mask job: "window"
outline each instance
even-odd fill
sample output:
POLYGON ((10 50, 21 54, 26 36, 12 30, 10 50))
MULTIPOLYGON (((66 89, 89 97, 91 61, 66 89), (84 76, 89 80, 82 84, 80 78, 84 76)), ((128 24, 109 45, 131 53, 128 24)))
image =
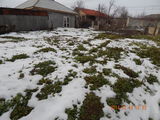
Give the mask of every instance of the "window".
POLYGON ((70 18, 68 16, 64 16, 63 21, 63 27, 70 27, 70 18))

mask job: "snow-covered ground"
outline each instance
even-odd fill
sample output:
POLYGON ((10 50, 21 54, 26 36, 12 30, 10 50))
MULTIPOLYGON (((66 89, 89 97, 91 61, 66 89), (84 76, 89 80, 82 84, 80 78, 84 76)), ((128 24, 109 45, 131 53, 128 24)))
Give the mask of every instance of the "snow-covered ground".
MULTIPOLYGON (((30 32, 12 33, 0 35, 0 60, 2 60, 2 64, 0 64, 0 99, 6 99, 4 101, 9 101, 15 97, 20 92, 24 97, 26 94, 25 90, 29 89, 30 90, 37 88, 38 90, 34 92, 29 100, 27 105, 33 108, 30 113, 18 119, 23 120, 67 120, 67 115, 65 111, 67 108, 71 108, 75 105, 81 106, 82 105, 87 93, 94 92, 96 96, 100 97, 102 104, 105 104, 103 109, 104 115, 100 120, 150 120, 160 120, 160 85, 156 82, 152 84, 145 82, 139 87, 134 88, 133 93, 126 93, 131 103, 124 102, 123 104, 127 107, 132 106, 146 106, 146 110, 138 109, 140 110, 134 108, 133 110, 127 109, 120 110, 117 114, 106 102, 107 98, 113 97, 117 94, 113 90, 112 85, 117 81, 117 77, 109 75, 104 77, 112 84, 111 86, 107 84, 102 86, 98 89, 92 90, 88 87, 85 79, 84 78, 89 75, 83 71, 84 69, 92 66, 96 66, 96 70, 100 72, 105 68, 110 69, 114 73, 121 77, 130 78, 129 76, 124 73, 121 69, 116 69, 114 64, 119 64, 134 71, 140 75, 136 79, 142 82, 151 74, 157 77, 157 78, 160 83, 160 67, 155 65, 147 58, 141 58, 134 52, 132 50, 140 47, 133 43, 143 44, 148 46, 152 46, 159 47, 155 42, 147 40, 129 39, 130 38, 114 40, 106 39, 94 39, 100 32, 95 31, 88 29, 72 29, 60 28, 54 31, 40 31, 30 32), (123 51, 121 55, 121 59, 117 61, 108 58, 106 63, 102 64, 99 62, 91 64, 90 65, 88 61, 83 64, 77 61, 73 52, 79 45, 83 45, 86 49, 81 51, 84 55, 89 55, 88 51, 94 47, 95 48, 100 45, 107 41, 111 41, 101 49, 104 50, 108 47, 111 48, 123 48, 123 51), (71 70, 77 73, 76 77, 73 77, 71 81, 67 84, 61 85, 62 89, 61 91, 54 94, 55 95, 49 94, 47 99, 39 100, 36 96, 46 84, 36 84, 43 78, 52 80, 52 85, 58 81, 64 82, 65 77, 70 73, 70 69, 71 70), (31 72, 34 69, 35 65, 41 62, 48 61, 48 60, 53 61, 56 63, 55 71, 51 73, 46 76, 38 75, 39 74, 32 75, 31 72), (19 55, 20 54, 27 54, 29 57, 25 59, 20 59, 13 61, 15 62, 7 61, 15 55, 19 55), (57 52, 48 51, 50 52, 42 52, 34 53, 43 48, 54 48, 57 52), (142 65, 137 65, 132 59, 139 59, 142 61, 142 65), (15 39, 20 37, 25 39, 19 41, 15 39), (22 72, 24 76, 21 78, 19 77, 22 72), (8 38, 7 36, 13 36, 8 38), (110 116, 108 119, 108 114, 110 116), (148 88, 148 91, 145 89, 148 88), (15 37, 13 41, 13 37, 15 37)), ((0 101, 0 120, 10 120, 10 116, 15 106, 11 107, 4 112, 2 108, 3 108, 1 100, 0 101)), ((100 61, 105 59, 103 55, 95 59, 100 61)), ((93 74, 94 75, 98 74, 98 72, 93 74)), ((97 53, 93 53, 96 55, 97 53)))

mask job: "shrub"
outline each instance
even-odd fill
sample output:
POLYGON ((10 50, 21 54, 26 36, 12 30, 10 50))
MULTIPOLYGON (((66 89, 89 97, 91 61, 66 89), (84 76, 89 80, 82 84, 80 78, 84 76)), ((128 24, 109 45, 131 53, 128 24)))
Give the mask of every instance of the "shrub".
POLYGON ((13 62, 19 59, 25 59, 30 57, 26 54, 20 54, 18 55, 13 56, 11 59, 9 59, 7 60, 13 62))
POLYGON ((79 120, 100 120, 100 118, 104 116, 103 109, 104 105, 100 102, 100 98, 93 93, 88 93, 90 94, 87 94, 86 98, 83 102, 83 104, 80 109, 80 111, 79 120))

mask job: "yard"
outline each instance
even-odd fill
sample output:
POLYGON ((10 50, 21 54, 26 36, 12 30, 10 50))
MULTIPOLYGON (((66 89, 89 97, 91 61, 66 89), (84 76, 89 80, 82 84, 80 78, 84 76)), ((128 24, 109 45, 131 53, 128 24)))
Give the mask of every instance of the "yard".
POLYGON ((0 120, 160 120, 160 38, 140 37, 137 36, 129 38, 116 35, 108 35, 88 29, 60 28, 54 31, 46 31, 26 32, 12 33, 0 35, 0 120))

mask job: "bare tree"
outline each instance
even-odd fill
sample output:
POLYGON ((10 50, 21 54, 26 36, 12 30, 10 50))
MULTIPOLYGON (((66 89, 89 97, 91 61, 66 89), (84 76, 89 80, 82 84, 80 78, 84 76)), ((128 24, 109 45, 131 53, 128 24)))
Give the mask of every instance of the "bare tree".
POLYGON ((77 7, 80 8, 85 8, 85 4, 83 0, 78 0, 76 1, 75 1, 71 7, 74 9, 77 7))
POLYGON ((106 13, 107 11, 107 6, 106 8, 105 4, 99 4, 97 9, 98 9, 99 12, 106 13))
POLYGON ((119 7, 119 12, 118 10, 119 16, 119 17, 123 18, 127 18, 129 13, 126 7, 119 7))
POLYGON ((107 14, 110 15, 112 10, 113 8, 114 10, 115 4, 115 0, 110 0, 109 5, 107 10, 107 14))

